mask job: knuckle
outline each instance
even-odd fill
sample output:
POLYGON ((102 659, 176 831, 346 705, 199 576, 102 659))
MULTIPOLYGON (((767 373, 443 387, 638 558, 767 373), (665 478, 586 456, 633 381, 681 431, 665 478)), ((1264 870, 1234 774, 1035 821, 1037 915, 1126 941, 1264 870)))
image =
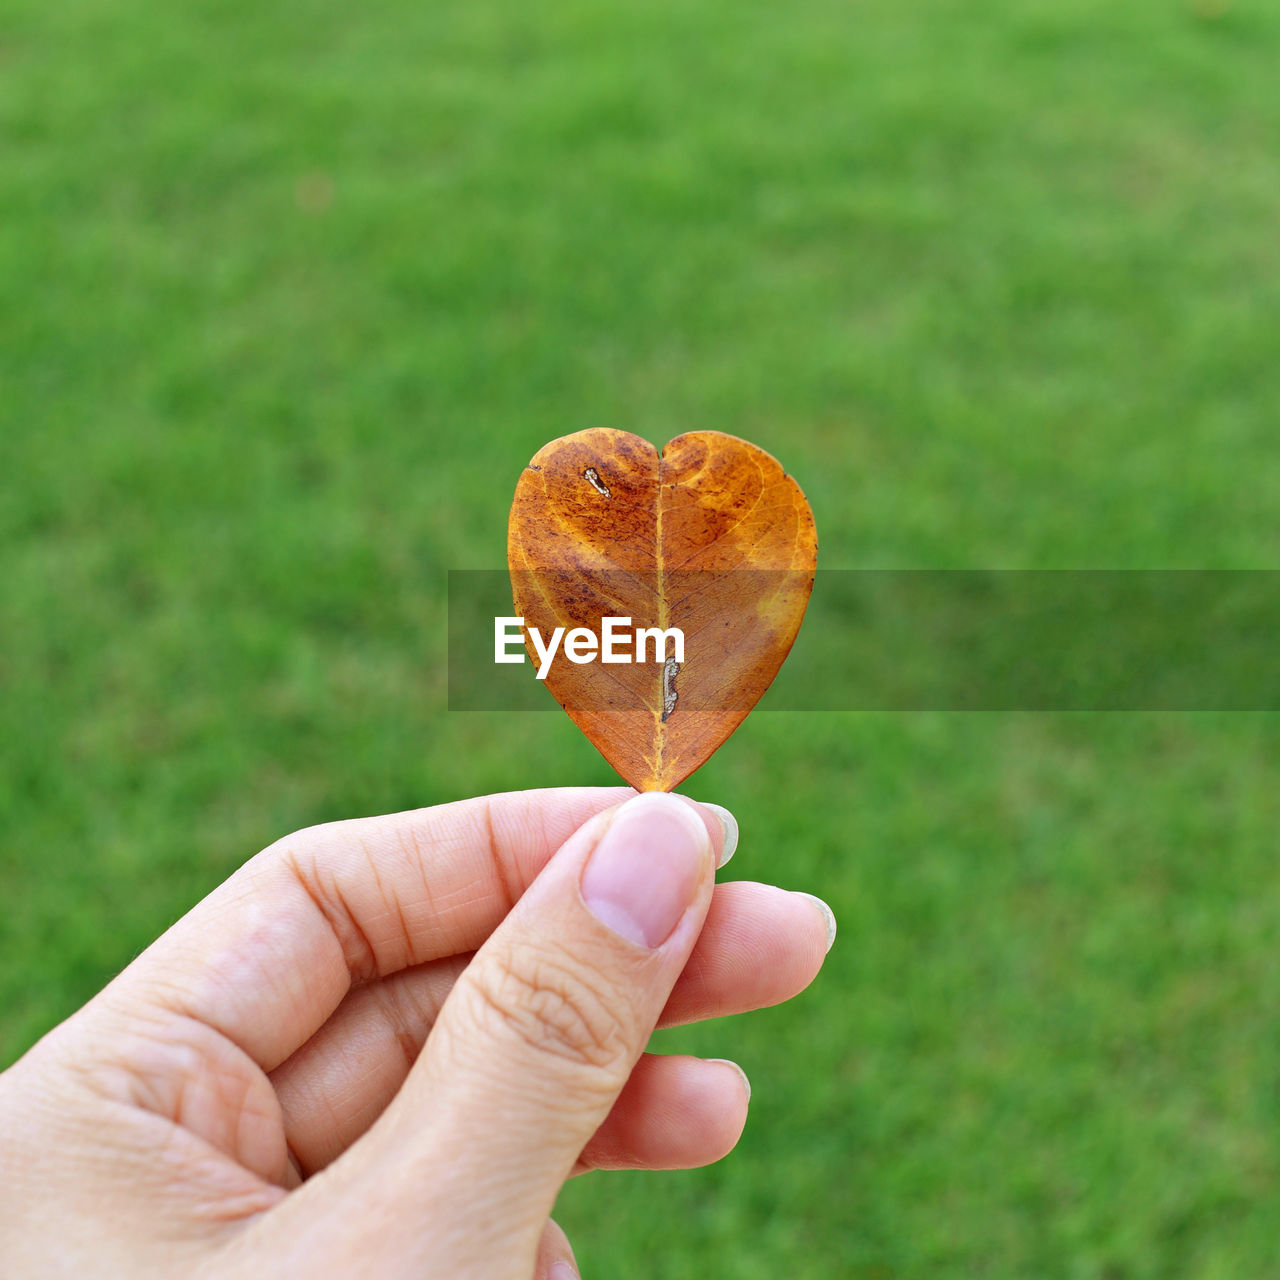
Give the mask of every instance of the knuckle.
POLYGON ((630 1037, 617 1009, 618 999, 597 974, 526 944, 518 952, 494 955, 486 964, 469 969, 480 1004, 503 1028, 539 1055, 548 1055, 591 1070, 607 1088, 624 1082, 630 1066, 630 1037))
MULTIPOLYGON (((335 935, 349 970, 356 979, 368 980, 382 976, 388 964, 375 939, 363 928, 362 917, 367 913, 361 911, 344 881, 342 870, 347 864, 343 856, 334 856, 333 836, 340 824, 335 823, 305 829, 279 846, 278 859, 335 935)), ((391 915, 391 906, 384 902, 381 914, 391 915)))

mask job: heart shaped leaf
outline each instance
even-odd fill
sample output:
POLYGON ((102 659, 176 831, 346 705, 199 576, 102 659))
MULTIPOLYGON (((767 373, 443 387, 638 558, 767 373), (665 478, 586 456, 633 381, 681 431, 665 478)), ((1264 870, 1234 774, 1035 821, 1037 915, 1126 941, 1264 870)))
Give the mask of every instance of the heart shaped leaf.
POLYGON ((795 640, 812 587, 817 547, 812 513, 798 485, 768 453, 741 439, 716 432, 684 433, 659 451, 637 435, 594 428, 558 439, 538 451, 517 484, 509 525, 508 554, 516 612, 525 619, 526 646, 555 698, 619 774, 638 790, 671 790, 704 763, 735 730, 771 683, 795 640), (608 618, 631 620, 630 629, 616 629, 613 663, 573 657, 571 630, 582 627, 600 638, 608 618), (683 635, 683 660, 677 660, 671 635, 661 656, 652 633, 638 655, 631 639, 640 628, 678 629, 683 635), (545 660, 556 628, 564 629, 555 659, 545 660))

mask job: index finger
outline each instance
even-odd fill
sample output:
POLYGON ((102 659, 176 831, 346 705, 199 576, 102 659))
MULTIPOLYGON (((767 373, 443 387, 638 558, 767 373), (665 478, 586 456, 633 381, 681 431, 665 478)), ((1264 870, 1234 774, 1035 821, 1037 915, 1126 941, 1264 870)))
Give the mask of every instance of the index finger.
POLYGON ((254 857, 139 956, 99 997, 124 1012, 140 997, 150 1006, 195 1019, 223 1034, 269 1072, 322 1027, 352 984, 480 946, 557 848, 588 819, 634 794, 628 787, 600 787, 511 792, 390 815, 330 823, 291 834, 254 857))

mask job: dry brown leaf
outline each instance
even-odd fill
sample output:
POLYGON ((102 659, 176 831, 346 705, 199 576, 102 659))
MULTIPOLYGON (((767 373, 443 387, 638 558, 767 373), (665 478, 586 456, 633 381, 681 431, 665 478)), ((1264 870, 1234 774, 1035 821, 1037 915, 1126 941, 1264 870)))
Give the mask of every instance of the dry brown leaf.
POLYGON ((705 762, 732 733, 769 686, 795 640, 812 587, 817 547, 813 517, 802 491, 772 456, 748 442, 719 432, 693 432, 676 437, 659 453, 648 441, 624 431, 595 428, 554 440, 537 453, 517 483, 509 524, 508 555, 516 612, 525 618, 528 655, 539 663, 526 629, 535 626, 545 639, 557 627, 587 627, 598 635, 603 616, 631 617, 635 627, 680 627, 685 637, 684 662, 574 665, 559 655, 545 678, 551 693, 619 774, 636 789, 670 791, 705 762))

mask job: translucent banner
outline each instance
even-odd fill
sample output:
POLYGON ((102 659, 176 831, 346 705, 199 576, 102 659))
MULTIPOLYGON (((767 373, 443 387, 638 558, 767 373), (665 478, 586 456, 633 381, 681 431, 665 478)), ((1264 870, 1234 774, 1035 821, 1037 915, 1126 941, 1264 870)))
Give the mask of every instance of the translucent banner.
MULTIPOLYGON (((1280 571, 1035 571, 819 570, 800 637, 760 707, 786 710, 1280 710, 1280 571)), ((737 710, 734 663, 768 629, 770 600, 808 588, 808 580, 777 571, 684 572, 647 580, 606 568, 587 573, 549 575, 544 585, 549 599, 572 602, 553 653, 549 618, 543 616, 538 649, 516 615, 507 571, 452 571, 449 575, 448 689, 450 710, 546 710, 556 705, 538 671, 549 675, 557 663, 603 662, 610 655, 625 688, 656 687, 673 679, 669 636, 661 659, 652 633, 637 664, 636 632, 685 629, 687 668, 681 709, 737 710), (501 628, 506 627, 506 660, 496 660, 501 628)), ((574 681, 579 697, 623 696, 591 692, 617 681, 574 681)))

